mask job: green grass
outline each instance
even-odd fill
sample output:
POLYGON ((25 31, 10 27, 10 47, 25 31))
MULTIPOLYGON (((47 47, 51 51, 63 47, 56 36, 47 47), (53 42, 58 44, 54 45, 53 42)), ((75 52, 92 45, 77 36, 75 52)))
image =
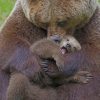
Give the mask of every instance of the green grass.
POLYGON ((14 5, 15 1, 16 0, 0 0, 0 27, 1 25, 4 21, 7 16, 8 16, 14 5))

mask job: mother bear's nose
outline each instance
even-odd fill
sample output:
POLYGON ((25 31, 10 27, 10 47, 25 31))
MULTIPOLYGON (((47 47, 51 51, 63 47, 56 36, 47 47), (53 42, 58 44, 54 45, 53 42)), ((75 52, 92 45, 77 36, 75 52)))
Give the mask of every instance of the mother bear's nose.
POLYGON ((60 43, 61 41, 61 37, 58 35, 52 35, 54 36, 50 36, 50 39, 56 42, 56 43, 60 43))

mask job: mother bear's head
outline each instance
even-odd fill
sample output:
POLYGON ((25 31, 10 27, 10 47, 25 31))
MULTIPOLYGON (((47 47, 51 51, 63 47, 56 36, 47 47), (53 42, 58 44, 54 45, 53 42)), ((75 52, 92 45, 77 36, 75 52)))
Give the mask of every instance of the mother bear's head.
POLYGON ((26 17, 28 18, 28 20, 35 24, 37 26, 41 28, 43 28, 47 30, 48 30, 48 34, 51 35, 58 34, 56 35, 61 34, 59 35, 69 33, 69 30, 72 30, 76 28, 77 26, 77 28, 82 26, 89 21, 89 20, 95 11, 96 7, 97 7, 96 0, 20 0, 21 2, 22 7, 26 17))

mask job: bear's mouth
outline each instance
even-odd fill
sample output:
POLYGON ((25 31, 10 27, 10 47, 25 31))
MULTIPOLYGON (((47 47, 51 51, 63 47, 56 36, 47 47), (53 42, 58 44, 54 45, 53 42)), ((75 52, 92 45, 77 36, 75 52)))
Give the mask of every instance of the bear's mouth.
POLYGON ((63 54, 67 54, 68 52, 67 48, 63 46, 62 48, 61 46, 61 53, 63 54))

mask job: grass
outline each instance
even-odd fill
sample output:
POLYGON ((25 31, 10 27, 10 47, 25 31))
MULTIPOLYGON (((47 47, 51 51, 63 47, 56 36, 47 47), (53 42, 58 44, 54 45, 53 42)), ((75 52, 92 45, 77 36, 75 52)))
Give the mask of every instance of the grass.
POLYGON ((0 0, 0 27, 1 25, 4 21, 7 16, 8 16, 14 5, 15 1, 16 0, 0 0))
MULTIPOLYGON (((5 19, 9 14, 13 7, 16 0, 0 0, 0 27, 1 25, 4 21, 5 19)), ((99 0, 99 1, 100 1, 100 0, 99 0)))

